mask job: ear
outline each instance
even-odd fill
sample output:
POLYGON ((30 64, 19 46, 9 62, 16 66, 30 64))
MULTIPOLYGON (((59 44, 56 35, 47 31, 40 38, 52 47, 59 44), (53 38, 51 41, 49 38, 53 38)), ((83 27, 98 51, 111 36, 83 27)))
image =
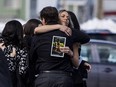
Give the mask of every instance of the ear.
POLYGON ((45 25, 46 23, 44 18, 42 18, 42 24, 45 25))

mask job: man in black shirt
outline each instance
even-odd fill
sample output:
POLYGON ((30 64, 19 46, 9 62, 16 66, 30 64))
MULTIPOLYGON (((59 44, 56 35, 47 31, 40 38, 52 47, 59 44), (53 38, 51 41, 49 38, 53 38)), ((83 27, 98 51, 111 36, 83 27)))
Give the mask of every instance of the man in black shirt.
MULTIPOLYGON (((55 43, 51 43, 54 41, 54 37, 58 37, 57 36, 62 38, 66 38, 66 46, 70 47, 72 50, 72 47, 73 43, 77 42, 81 42, 80 39, 79 32, 76 30, 72 30, 72 36, 70 37, 68 36, 64 33, 56 29, 56 30, 41 34, 35 35, 33 38, 33 43, 31 48, 30 65, 31 70, 35 71, 34 74, 37 74, 37 78, 35 80, 35 87, 73 87, 73 82, 72 77, 73 67, 70 56, 66 54, 63 55, 65 56, 60 56, 60 53, 58 52, 54 55, 50 55, 53 53, 51 53, 52 51, 51 50, 53 46, 51 46, 55 43)), ((48 7, 43 8, 40 13, 40 17, 43 25, 51 25, 58 24, 59 22, 58 12, 56 8, 48 6, 48 7)), ((63 44, 65 44, 64 42, 63 44)))

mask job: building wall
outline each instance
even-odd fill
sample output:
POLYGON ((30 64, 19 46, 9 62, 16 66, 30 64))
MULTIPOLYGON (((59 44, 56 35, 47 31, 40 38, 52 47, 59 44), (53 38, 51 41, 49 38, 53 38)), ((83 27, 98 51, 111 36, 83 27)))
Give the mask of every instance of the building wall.
POLYGON ((62 9, 64 9, 74 12, 78 19, 81 24, 84 20, 84 15, 85 17, 84 13, 85 14, 84 10, 85 8, 84 7, 86 3, 86 0, 59 0, 59 4, 60 4, 59 10, 62 9))
POLYGON ((103 3, 104 8, 103 6, 104 12, 104 17, 106 18, 110 18, 114 20, 116 20, 116 0, 104 0, 104 5, 103 3))
MULTIPOLYGON (((79 20, 79 22, 84 22, 87 17, 90 18, 86 15, 89 14, 89 10, 88 7, 89 9, 87 2, 89 0, 0 0, 0 22, 3 21, 7 21, 8 19, 19 18, 26 20, 28 20, 30 18, 36 18, 38 15, 40 10, 44 7, 49 5, 57 7, 58 10, 63 9, 69 10, 74 12, 79 20)), ((107 15, 107 16, 112 14, 116 16, 116 4, 115 6, 116 0, 103 0, 103 9, 105 14, 103 15, 107 15)), ((96 17, 97 11, 97 0, 91 0, 89 1, 93 1, 93 11, 91 11, 93 15, 90 16, 96 17)))
POLYGON ((11 19, 18 18, 24 19, 25 18, 25 14, 24 16, 25 12, 25 5, 24 7, 25 3, 25 0, 0 0, 0 22, 5 22, 11 19))
MULTIPOLYGON (((98 0, 58 0, 59 2, 59 6, 58 4, 59 8, 58 6, 59 9, 64 9, 73 11, 76 15, 80 23, 87 21, 89 19, 93 18, 94 17, 98 17, 96 16, 100 13, 98 13, 100 9, 98 9, 98 0)), ((114 17, 116 18, 116 0, 102 0, 103 2, 102 6, 103 8, 102 7, 103 11, 103 17, 104 19, 107 15, 110 19, 112 15, 114 17)))

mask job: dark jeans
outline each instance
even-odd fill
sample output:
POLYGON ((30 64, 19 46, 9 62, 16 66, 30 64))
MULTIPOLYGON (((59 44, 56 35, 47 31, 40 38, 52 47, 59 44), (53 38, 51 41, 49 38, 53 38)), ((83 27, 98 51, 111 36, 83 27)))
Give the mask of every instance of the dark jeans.
POLYGON ((87 87, 86 81, 84 81, 81 83, 74 84, 74 87, 87 87))
POLYGON ((43 73, 39 74, 39 75, 35 80, 35 87, 73 87, 73 81, 71 76, 66 74, 58 73, 52 73, 48 72, 50 73, 43 73))

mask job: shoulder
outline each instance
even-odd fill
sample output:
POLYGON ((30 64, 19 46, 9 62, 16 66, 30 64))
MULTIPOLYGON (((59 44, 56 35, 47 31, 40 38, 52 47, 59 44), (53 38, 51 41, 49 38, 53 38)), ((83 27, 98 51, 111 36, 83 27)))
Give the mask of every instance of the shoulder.
POLYGON ((90 41, 90 38, 88 34, 83 31, 76 29, 72 29, 72 35, 74 39, 75 37, 76 41, 77 42, 78 42, 82 44, 86 43, 90 41))

